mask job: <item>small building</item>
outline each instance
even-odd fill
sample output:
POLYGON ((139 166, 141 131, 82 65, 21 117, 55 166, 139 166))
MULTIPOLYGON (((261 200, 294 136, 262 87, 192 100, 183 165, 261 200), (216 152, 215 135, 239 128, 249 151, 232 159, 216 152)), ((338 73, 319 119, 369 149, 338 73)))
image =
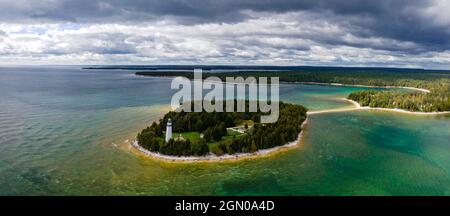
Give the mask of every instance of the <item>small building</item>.
POLYGON ((172 137, 172 123, 170 117, 167 122, 165 137, 165 142, 168 142, 172 137))
POLYGON ((175 138, 173 138, 177 141, 185 141, 185 139, 181 134, 177 134, 179 135, 175 138))

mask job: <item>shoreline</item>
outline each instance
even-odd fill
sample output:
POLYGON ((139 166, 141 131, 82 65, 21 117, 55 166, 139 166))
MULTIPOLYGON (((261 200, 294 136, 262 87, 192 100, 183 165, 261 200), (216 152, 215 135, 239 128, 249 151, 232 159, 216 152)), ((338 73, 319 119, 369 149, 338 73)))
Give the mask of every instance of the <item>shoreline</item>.
POLYGON ((153 159, 161 160, 167 162, 178 162, 182 163, 191 162, 225 162, 259 158, 264 156, 268 156, 287 150, 300 146, 302 140, 304 129, 308 121, 307 117, 304 122, 300 125, 302 129, 298 136, 296 140, 287 143, 283 145, 270 148, 266 149, 262 149, 257 151, 253 153, 240 153, 232 155, 226 154, 221 156, 217 156, 210 152, 207 156, 175 156, 165 155, 147 150, 142 147, 138 144, 137 140, 133 140, 130 144, 133 148, 137 150, 144 155, 153 159))
MULTIPOLYGON (((296 84, 315 85, 319 85, 338 86, 359 87, 370 88, 400 88, 405 89, 414 90, 427 93, 430 93, 431 91, 427 89, 413 87, 403 86, 380 86, 366 85, 352 84, 332 83, 312 82, 292 81, 280 81, 280 84, 296 84)), ((134 73, 135 76, 150 77, 174 77, 172 76, 157 76, 143 75, 134 73)), ((229 83, 232 84, 242 84, 240 83, 229 83)), ((201 80, 205 81, 205 78, 201 80)), ((208 81, 211 82, 215 82, 213 81, 208 81)))
POLYGON ((371 88, 399 88, 413 90, 419 91, 427 93, 431 93, 429 92, 431 91, 426 89, 413 87, 401 86, 375 86, 367 85, 351 84, 333 83, 329 83, 311 82, 282 82, 285 83, 293 83, 311 85, 320 85, 339 86, 360 87, 371 88))
MULTIPOLYGON (((355 107, 312 111, 308 111, 306 119, 301 125, 302 129, 296 140, 293 141, 280 146, 273 147, 268 149, 262 149, 252 153, 240 153, 232 155, 226 154, 221 156, 217 156, 210 152, 207 156, 175 156, 165 155, 147 150, 140 146, 136 140, 129 143, 132 147, 145 156, 150 158, 167 162, 181 163, 194 162, 225 162, 229 161, 233 162, 248 159, 253 159, 274 154, 297 147, 301 144, 304 130, 309 120, 308 116, 311 115, 326 113, 343 112, 362 110, 373 110, 393 112, 397 112, 406 114, 423 115, 433 115, 450 114, 450 111, 436 112, 414 112, 401 109, 361 106, 358 102, 345 98, 340 98, 352 104, 355 107)), ((375 88, 400 88, 413 90, 429 93, 431 92, 429 90, 420 88, 399 86, 380 86, 358 85, 334 83, 304 82, 281 82, 279 83, 314 85, 344 86, 375 88)), ((139 76, 146 76, 144 75, 136 75, 139 76)))
MULTIPOLYGON (((357 107, 351 108, 343 108, 324 110, 310 111, 306 113, 312 115, 316 114, 336 112, 342 112, 358 110, 372 110, 389 111, 409 114, 422 115, 433 115, 450 114, 450 111, 432 112, 417 112, 396 108, 387 108, 377 107, 361 106, 358 102, 345 98, 341 98, 351 103, 357 107)), ((431 91, 426 89, 413 87, 401 86, 380 86, 362 85, 352 84, 332 83, 310 82, 299 82, 295 81, 293 82, 280 82, 280 84, 284 83, 285 84, 294 84, 317 85, 340 86, 360 87, 371 88, 399 88, 413 90, 422 92, 426 93, 430 93, 431 91)), ((145 75, 140 75, 134 74, 137 76, 147 76, 145 75)), ((231 83, 234 84, 240 84, 238 83, 231 83)))
POLYGON ((346 98, 344 99, 354 104, 355 104, 359 105, 354 109, 365 110, 376 110, 383 111, 396 112, 408 114, 419 115, 437 115, 450 114, 450 111, 432 112, 420 112, 410 111, 402 109, 396 108, 388 108, 376 107, 362 106, 357 102, 346 98))
POLYGON ((307 112, 308 115, 312 115, 325 113, 344 112, 360 110, 373 110, 382 111, 395 112, 407 114, 418 115, 439 115, 450 114, 450 111, 434 112, 417 112, 411 111, 395 108, 388 108, 376 107, 362 106, 357 102, 350 99, 344 98, 341 99, 351 103, 356 107, 348 108, 341 108, 335 109, 323 110, 313 111, 307 112))

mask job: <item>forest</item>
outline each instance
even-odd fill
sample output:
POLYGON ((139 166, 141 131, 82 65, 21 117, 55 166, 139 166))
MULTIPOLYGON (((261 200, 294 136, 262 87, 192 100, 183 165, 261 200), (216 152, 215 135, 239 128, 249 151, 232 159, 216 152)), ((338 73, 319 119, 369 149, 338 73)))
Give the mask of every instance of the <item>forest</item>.
POLYGON ((404 110, 419 112, 435 112, 450 111, 450 100, 448 91, 446 92, 436 92, 426 93, 422 92, 406 93, 398 91, 380 91, 369 90, 365 91, 360 91, 352 93, 347 98, 358 102, 362 106, 405 109, 404 110))
POLYGON ((224 154, 247 153, 282 145, 295 140, 301 131, 301 125, 306 119, 306 115, 307 109, 302 106, 280 102, 280 114, 277 122, 269 124, 259 124, 259 119, 262 113, 260 112, 248 112, 248 105, 249 101, 247 99, 246 104, 246 112, 168 112, 159 122, 155 122, 150 126, 141 131, 137 136, 138 143, 144 148, 150 151, 167 155, 182 156, 202 156, 211 153, 219 156, 224 154), (190 132, 198 132, 204 135, 200 138, 195 140, 188 139, 171 139, 166 143, 163 138, 167 120, 172 119, 172 130, 177 133, 190 132), (234 134, 230 136, 230 131, 226 128, 237 126, 241 123, 248 121, 255 122, 244 134, 234 134))
MULTIPOLYGON (((352 93, 348 98, 356 101, 364 106, 388 108, 396 108, 420 112, 450 111, 450 73, 446 71, 410 70, 389 70, 385 69, 371 70, 360 70, 353 69, 347 72, 346 68, 321 71, 280 71, 276 72, 272 71, 244 72, 210 73, 203 73, 203 79, 212 76, 217 76, 223 80, 228 76, 241 76, 245 78, 249 76, 260 77, 279 77, 280 82, 306 82, 329 83, 337 83, 353 85, 384 86, 393 86, 423 88, 431 92, 405 91, 388 90, 384 91, 363 91, 352 93)), ((153 72, 136 72, 137 75, 152 76, 184 76, 188 78, 192 78, 194 73, 184 72, 153 72)))

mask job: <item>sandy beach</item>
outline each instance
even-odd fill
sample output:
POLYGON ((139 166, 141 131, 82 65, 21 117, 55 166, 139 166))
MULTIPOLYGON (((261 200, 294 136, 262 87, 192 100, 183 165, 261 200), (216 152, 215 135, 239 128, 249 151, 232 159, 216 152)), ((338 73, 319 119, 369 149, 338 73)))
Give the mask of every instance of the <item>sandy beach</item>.
POLYGON ((345 101, 346 100, 358 106, 353 109, 356 110, 376 110, 383 111, 396 112, 408 114, 419 115, 435 115, 450 114, 450 111, 434 112, 417 112, 411 111, 395 108, 382 108, 376 107, 360 106, 360 104, 355 101, 348 99, 345 98, 345 101))
POLYGON ((376 88, 399 88, 406 89, 415 90, 427 93, 430 93, 430 91, 426 89, 420 88, 411 87, 399 86, 380 86, 362 85, 345 84, 337 83, 329 83, 311 82, 286 82, 289 83, 294 83, 312 85, 321 85, 340 86, 346 86, 357 87, 376 88))
POLYGON ((349 111, 362 110, 376 110, 383 111, 396 112, 408 114, 419 115, 435 115, 450 114, 450 111, 436 112, 417 112, 409 111, 401 109, 393 108, 384 108, 374 107, 362 106, 357 102, 346 98, 342 98, 342 100, 344 100, 353 104, 355 106, 351 108, 330 109, 328 110, 310 111, 306 114, 311 115, 324 113, 345 112, 349 111))

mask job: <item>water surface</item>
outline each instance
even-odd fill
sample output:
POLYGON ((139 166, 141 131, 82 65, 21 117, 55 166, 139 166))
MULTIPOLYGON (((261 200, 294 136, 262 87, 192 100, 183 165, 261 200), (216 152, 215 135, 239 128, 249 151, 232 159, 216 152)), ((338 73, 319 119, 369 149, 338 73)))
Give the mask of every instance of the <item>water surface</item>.
MULTIPOLYGON (((0 195, 134 195, 365 195, 381 194, 396 195, 449 195, 450 147, 450 116, 420 116, 374 111, 364 111, 324 114, 311 116, 301 147, 269 157, 229 163, 174 164, 157 161, 135 154, 125 141, 132 139, 141 128, 159 118, 166 112, 173 92, 170 88, 170 78, 135 77, 130 71, 116 70, 82 70, 77 67, 12 67, 0 69, 0 176, 0 195)), ((313 110, 348 107, 348 103, 339 99, 351 92, 364 88, 291 84, 281 84, 280 99, 294 103, 300 103, 313 110)))

